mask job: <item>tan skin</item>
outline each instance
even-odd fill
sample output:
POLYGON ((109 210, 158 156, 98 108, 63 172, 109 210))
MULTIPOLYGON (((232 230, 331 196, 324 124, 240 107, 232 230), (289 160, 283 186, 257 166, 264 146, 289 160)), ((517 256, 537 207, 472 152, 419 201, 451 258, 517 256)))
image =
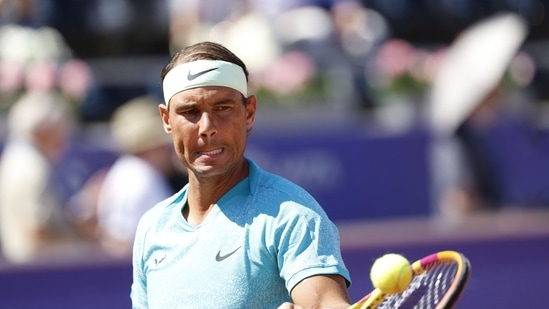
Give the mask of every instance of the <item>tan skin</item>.
MULTIPOLYGON (((185 90, 171 97, 169 110, 166 105, 160 103, 159 108, 165 131, 172 136, 175 150, 179 158, 187 166, 189 180, 188 205, 183 211, 183 215, 190 225, 196 226, 201 223, 218 200, 235 185, 248 176, 249 168, 244 156, 248 133, 252 128, 255 119, 257 104, 255 96, 246 97, 246 104, 243 104, 243 97, 238 91, 225 87, 209 86, 185 90)), ((338 275, 318 275, 303 280, 292 289, 291 295, 295 304, 285 303, 278 307, 283 309, 320 308, 342 309, 348 307, 350 302, 344 279, 338 275)))

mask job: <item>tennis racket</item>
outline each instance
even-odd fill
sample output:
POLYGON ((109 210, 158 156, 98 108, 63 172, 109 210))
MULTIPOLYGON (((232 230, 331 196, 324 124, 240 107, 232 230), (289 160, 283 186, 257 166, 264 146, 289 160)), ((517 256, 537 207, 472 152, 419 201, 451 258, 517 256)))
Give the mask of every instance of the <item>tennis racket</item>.
POLYGON ((384 308, 399 309, 411 308, 418 309, 440 309, 453 308, 459 299, 468 281, 471 267, 467 258, 461 253, 454 251, 440 251, 420 259, 412 263, 413 278, 411 282, 403 292, 395 294, 386 294, 377 288, 356 303, 350 306, 348 309, 380 309, 384 308))

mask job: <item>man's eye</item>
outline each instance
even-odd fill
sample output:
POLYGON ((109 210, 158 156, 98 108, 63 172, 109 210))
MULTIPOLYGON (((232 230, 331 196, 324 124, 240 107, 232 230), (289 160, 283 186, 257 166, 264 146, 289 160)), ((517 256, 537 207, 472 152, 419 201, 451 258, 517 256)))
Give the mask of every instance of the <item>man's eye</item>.
POLYGON ((225 111, 230 109, 232 107, 228 106, 219 106, 218 105, 217 110, 221 111, 225 111))
POLYGON ((194 115, 198 112, 194 109, 191 109, 187 110, 182 110, 180 113, 180 114, 185 115, 194 115))

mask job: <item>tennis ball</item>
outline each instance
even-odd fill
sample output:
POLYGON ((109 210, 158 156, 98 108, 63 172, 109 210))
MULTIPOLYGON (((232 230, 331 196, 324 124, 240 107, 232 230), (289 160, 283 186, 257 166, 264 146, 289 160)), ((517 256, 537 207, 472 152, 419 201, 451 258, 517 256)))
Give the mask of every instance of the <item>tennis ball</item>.
POLYGON ((371 267, 370 278, 374 287, 379 289, 386 294, 392 294, 399 293, 405 290, 410 283, 411 282, 413 273, 408 260, 403 255, 392 253, 388 253, 378 258, 371 267))

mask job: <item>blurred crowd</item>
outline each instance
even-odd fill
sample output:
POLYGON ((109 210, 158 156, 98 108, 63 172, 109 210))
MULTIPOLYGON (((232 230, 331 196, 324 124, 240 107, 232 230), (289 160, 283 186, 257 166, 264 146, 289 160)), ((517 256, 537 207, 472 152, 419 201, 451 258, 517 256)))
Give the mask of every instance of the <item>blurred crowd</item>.
MULTIPOLYGON (((179 190, 186 182, 185 170, 176 159, 158 116, 159 93, 158 80, 142 87, 143 91, 119 101, 101 95, 101 86, 90 63, 74 52, 58 29, 59 7, 78 5, 68 0, 0 0, 0 245, 6 260, 19 263, 47 260, 93 250, 102 250, 115 256, 129 256, 135 226, 141 214, 157 202, 179 190), (86 112, 107 105, 105 122, 94 122, 86 118, 86 112), (102 156, 103 165, 92 165, 96 156, 102 156)), ((448 43, 422 47, 393 36, 389 25, 382 15, 357 0, 291 0, 281 1, 229 0, 168 0, 148 2, 156 27, 165 27, 166 38, 164 57, 189 44, 204 40, 220 42, 236 52, 248 66, 252 90, 262 103, 285 107, 317 107, 352 113, 364 113, 364 120, 405 131, 428 120, 430 94, 440 69, 452 47, 448 43)), ((452 155, 434 156, 435 179, 443 179, 444 186, 435 186, 435 213, 450 216, 505 207, 549 205, 549 191, 545 185, 534 184, 528 197, 514 194, 513 187, 500 181, 504 161, 500 155, 518 146, 541 163, 532 167, 532 173, 543 173, 549 166, 543 144, 544 132, 540 127, 538 99, 529 87, 536 73, 536 62, 519 44, 509 51, 511 56, 500 64, 501 73, 479 97, 447 140, 438 139, 452 155), (504 131, 514 136, 516 144, 498 144, 498 134, 504 131)), ((94 24, 97 32, 112 33, 131 31, 138 7, 146 7, 145 1, 98 0, 85 2, 89 15, 78 22, 94 24)), ((147 24, 136 27, 145 36, 147 24)))

